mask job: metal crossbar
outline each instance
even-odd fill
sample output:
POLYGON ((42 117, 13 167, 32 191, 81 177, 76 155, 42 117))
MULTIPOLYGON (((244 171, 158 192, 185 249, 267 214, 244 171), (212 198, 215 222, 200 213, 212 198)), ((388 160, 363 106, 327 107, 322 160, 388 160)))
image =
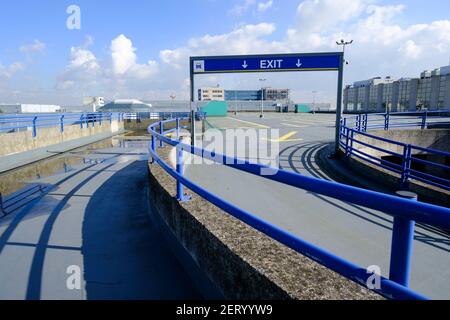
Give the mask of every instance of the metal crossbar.
POLYGON ((424 129, 434 126, 450 126, 450 110, 443 110, 441 111, 409 112, 366 114, 342 118, 340 132, 340 147, 348 158, 353 156, 373 164, 401 175, 400 184, 400 188, 406 188, 411 180, 416 180, 426 184, 447 190, 450 190, 450 180, 433 174, 429 174, 415 170, 411 166, 415 163, 420 163, 427 166, 439 169, 447 175, 450 173, 450 167, 444 163, 440 163, 429 160, 421 159, 414 155, 414 151, 422 154, 433 155, 450 158, 450 153, 444 151, 407 144, 374 135, 366 132, 372 130, 381 129, 388 130, 394 128, 417 128, 424 129), (355 143, 361 145, 366 148, 399 158, 402 164, 399 173, 398 165, 390 161, 370 155, 354 147, 355 143), (361 140, 362 136, 394 146, 399 146, 403 148, 403 152, 400 154, 361 140))

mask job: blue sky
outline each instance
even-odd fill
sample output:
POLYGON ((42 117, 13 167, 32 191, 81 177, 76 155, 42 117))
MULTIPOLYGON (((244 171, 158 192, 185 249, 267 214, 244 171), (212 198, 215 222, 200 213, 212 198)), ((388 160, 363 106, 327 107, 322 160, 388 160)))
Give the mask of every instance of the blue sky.
MULTIPOLYGON (((243 54, 250 53, 332 51, 337 50, 333 39, 342 37, 355 39, 355 45, 350 48, 348 58, 351 62, 346 73, 346 82, 377 76, 415 76, 424 69, 434 68, 448 63, 450 56, 450 2, 443 0, 402 0, 396 1, 378 0, 234 0, 146 1, 142 0, 108 1, 2 0, 0 18, 0 102, 32 102, 70 104, 80 104, 83 95, 103 94, 106 98, 131 97, 147 99, 162 99, 173 93, 183 99, 187 93, 188 56, 198 54, 243 54), (66 8, 73 3, 81 8, 81 30, 66 29, 66 8)), ((333 100, 334 76, 329 74, 316 74, 300 79, 294 74, 270 75, 271 86, 291 86, 296 100, 308 100, 308 92, 318 89, 324 100, 333 100)), ((229 87, 256 87, 258 74, 250 76, 212 76, 199 80, 200 85, 220 84, 229 87)))

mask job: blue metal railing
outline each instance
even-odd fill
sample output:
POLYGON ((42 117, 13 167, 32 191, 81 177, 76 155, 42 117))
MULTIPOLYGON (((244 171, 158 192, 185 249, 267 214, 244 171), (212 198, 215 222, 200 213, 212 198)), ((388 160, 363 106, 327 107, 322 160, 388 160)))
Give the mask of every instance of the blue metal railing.
POLYGON ((37 137, 39 128, 54 127, 59 127, 61 132, 64 132, 66 126, 78 125, 82 128, 95 127, 96 124, 100 125, 104 122, 110 122, 113 120, 123 121, 123 113, 66 113, 64 114, 27 114, 5 115, 0 115, 0 133, 10 133, 20 131, 28 130, 32 131, 32 136, 37 137))
POLYGON ((148 127, 148 131, 152 136, 150 151, 153 163, 157 163, 169 174, 176 179, 178 200, 184 200, 186 196, 183 191, 184 186, 188 188, 221 209, 259 231, 300 253, 354 281, 364 286, 371 275, 365 269, 294 235, 240 208, 192 182, 183 175, 183 153, 190 153, 235 169, 298 188, 386 213, 394 217, 394 223, 391 254, 390 279, 381 276, 381 287, 372 289, 387 298, 396 299, 427 299, 426 297, 409 289, 408 285, 410 266, 412 234, 414 225, 414 221, 440 228, 450 229, 450 209, 397 197, 302 175, 245 161, 219 154, 213 154, 209 151, 182 143, 165 136, 164 123, 175 122, 175 131, 179 132, 180 118, 158 122, 148 127), (157 151, 157 140, 177 148, 176 169, 172 168, 159 157, 157 151), (259 175, 262 170, 270 170, 275 174, 263 176, 259 175))
POLYGON ((366 132, 373 130, 388 130, 394 128, 419 128, 423 129, 437 127, 450 127, 450 111, 445 110, 441 111, 408 112, 388 113, 362 114, 341 119, 340 138, 340 146, 347 157, 354 157, 395 173, 400 176, 400 189, 408 188, 408 184, 412 179, 429 185, 447 190, 450 190, 450 180, 445 177, 450 175, 450 166, 427 159, 420 159, 416 154, 424 154, 428 156, 437 156, 450 159, 450 153, 429 148, 425 148, 380 137, 366 132), (434 169, 438 169, 444 174, 433 174, 427 173, 414 169, 414 164, 420 164, 434 169), (401 153, 392 151, 364 141, 363 137, 382 142, 386 145, 393 147, 392 149, 402 149, 401 153), (369 150, 374 150, 386 155, 395 157, 400 160, 400 164, 372 155, 369 150), (366 150, 362 151, 361 145, 366 150))

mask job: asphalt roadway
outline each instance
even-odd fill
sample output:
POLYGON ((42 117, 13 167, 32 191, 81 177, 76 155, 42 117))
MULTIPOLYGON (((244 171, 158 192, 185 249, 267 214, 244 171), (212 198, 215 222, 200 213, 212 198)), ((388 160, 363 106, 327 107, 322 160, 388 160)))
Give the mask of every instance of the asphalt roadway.
MULTIPOLYGON (((392 217, 383 213, 301 190, 223 166, 206 164, 196 164, 187 166, 186 173, 193 181, 238 206, 304 239, 363 267, 375 265, 379 266, 383 275, 388 278, 391 240, 392 217)), ((279 167, 321 179, 332 179, 315 163, 314 156, 319 149, 334 140, 334 114, 286 114, 266 113, 262 120, 256 113, 242 113, 224 118, 208 118, 209 126, 220 130, 241 128, 256 129, 279 129, 279 167)), ((411 288, 433 299, 450 299, 450 240, 448 235, 417 225, 415 234, 414 249, 412 261, 411 288)), ((234 155, 234 150, 223 150, 227 155, 234 155)), ((257 145, 246 145, 251 148, 257 148, 257 145)), ((248 154, 249 160, 256 160, 248 154)))

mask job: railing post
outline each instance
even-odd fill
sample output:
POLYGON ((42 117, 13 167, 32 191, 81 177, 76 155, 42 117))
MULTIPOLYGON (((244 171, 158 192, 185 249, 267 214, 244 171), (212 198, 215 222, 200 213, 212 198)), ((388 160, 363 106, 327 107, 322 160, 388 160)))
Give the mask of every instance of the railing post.
POLYGON ((346 137, 345 150, 345 154, 348 158, 349 154, 349 138, 350 132, 349 128, 346 128, 346 137))
POLYGON ((33 125, 32 136, 35 138, 37 135, 37 117, 36 115, 33 119, 32 123, 33 125))
POLYGON ((180 119, 178 118, 176 118, 176 139, 179 140, 180 138, 180 119))
POLYGON ((109 121, 111 125, 112 123, 113 113, 109 113, 109 121))
POLYGON ((363 126, 362 130, 363 132, 367 132, 368 120, 368 114, 364 114, 363 117, 363 126))
MULTIPOLYGON (((392 236, 389 279, 403 286, 408 287, 410 279, 411 259, 413 250, 413 246, 415 222, 396 215, 394 218, 392 236)), ((404 191, 400 191, 396 194, 401 197, 410 199, 412 201, 417 201, 417 195, 411 192, 404 191)))
MULTIPOLYGON (((153 153, 156 153, 156 138, 154 134, 152 134, 151 143, 151 149, 153 153)), ((152 155, 152 159, 151 163, 155 163, 155 160, 152 155)))
MULTIPOLYGON (((164 124, 161 120, 159 128, 160 130, 160 134, 163 135, 164 133, 164 124)), ((161 149, 164 145, 164 143, 162 139, 160 139, 160 147, 161 149)))
POLYGON ((361 131, 361 115, 357 115, 356 121, 357 123, 356 122, 356 127, 357 131, 361 131))
POLYGON ((60 132, 63 133, 64 131, 64 116, 63 114, 60 118, 60 132))
POLYGON ((84 114, 81 114, 80 119, 80 129, 83 129, 83 118, 84 114))
POLYGON ((191 145, 193 146, 197 145, 195 143, 196 136, 195 129, 195 111, 193 110, 191 110, 190 117, 190 121, 191 139, 191 145))
POLYGON ((424 111, 422 115, 422 121, 421 128, 423 131, 426 127, 427 119, 427 111, 424 111))
MULTIPOLYGON (((176 158, 176 170, 179 175, 183 176, 184 172, 183 155, 183 149, 181 143, 177 145, 176 150, 177 155, 176 158)), ((184 187, 181 182, 177 179, 176 187, 177 191, 177 200, 185 202, 190 200, 190 197, 185 194, 184 193, 184 187)))
POLYGON ((402 170, 400 186, 401 189, 406 189, 408 186, 409 179, 411 166, 411 162, 412 150, 411 145, 405 145, 404 148, 403 156, 402 161, 402 170))
POLYGON ((385 130, 389 130, 390 115, 389 112, 386 112, 385 117, 385 123, 384 128, 385 130))

